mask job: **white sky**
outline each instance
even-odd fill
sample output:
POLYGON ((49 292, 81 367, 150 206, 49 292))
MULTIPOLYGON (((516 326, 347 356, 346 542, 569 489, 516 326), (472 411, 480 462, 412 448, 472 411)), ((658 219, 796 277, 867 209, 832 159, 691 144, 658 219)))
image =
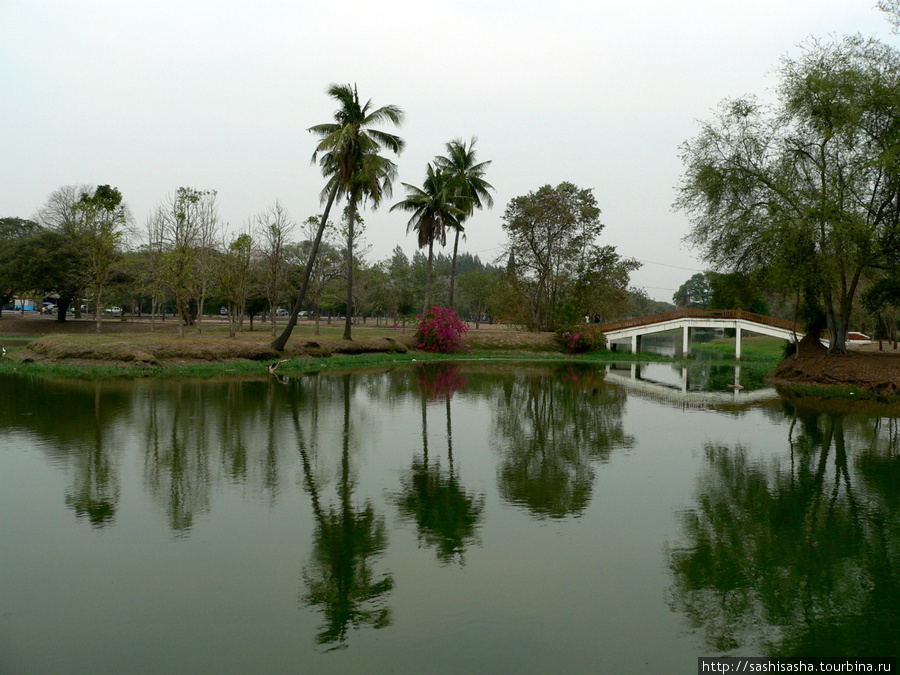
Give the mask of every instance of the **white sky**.
MULTIPOLYGON (((356 83, 361 96, 376 105, 397 104, 406 112, 406 123, 398 130, 408 147, 398 160, 400 181, 421 185, 426 165, 450 139, 477 136, 479 160, 493 160, 486 178, 495 186, 495 209, 478 213, 467 223, 468 241, 460 246, 491 262, 506 241, 500 224, 507 201, 544 185, 569 181, 594 190, 606 227, 600 241, 646 262, 631 282, 664 301, 702 265, 682 242, 689 222, 670 208, 682 169, 677 150, 722 99, 775 87, 774 67, 808 38, 860 33, 890 39, 890 26, 871 0, 688 0, 684 2, 477 0, 408 1, 206 0, 0 0, 0 216, 31 217, 53 190, 65 184, 110 184, 120 189, 142 228, 151 209, 179 186, 218 190, 221 217, 236 228, 280 199, 298 223, 320 211, 321 174, 309 163, 315 140, 305 129, 332 119, 334 104, 324 93, 329 83, 356 83)), ((397 243, 411 256, 415 246, 403 212, 365 211, 371 260, 387 257, 397 243)), ((388 206, 405 195, 399 182, 388 206)))

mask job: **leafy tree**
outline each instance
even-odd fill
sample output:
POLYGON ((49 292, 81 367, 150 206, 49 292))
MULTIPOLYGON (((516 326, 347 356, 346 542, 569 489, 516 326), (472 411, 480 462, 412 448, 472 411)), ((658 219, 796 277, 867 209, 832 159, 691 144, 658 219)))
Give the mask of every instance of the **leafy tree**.
POLYGON ((464 232, 463 224, 474 212, 476 208, 493 207, 493 199, 489 192, 494 187, 484 180, 484 175, 491 162, 477 162, 474 146, 477 140, 474 136, 466 147, 465 142, 458 138, 446 144, 447 155, 435 158, 435 164, 452 177, 456 199, 456 206, 464 212, 456 219, 454 228, 454 244, 450 278, 450 286, 448 307, 454 308, 454 294, 457 265, 457 253, 460 234, 464 232))
MULTIPOLYGON (((314 163, 318 158, 323 175, 329 178, 322 195, 325 207, 300 286, 298 290, 286 328, 272 344, 276 350, 283 351, 297 320, 297 316, 303 303, 319 246, 334 200, 340 195, 346 195, 351 206, 350 230, 352 239, 352 227, 358 201, 369 199, 377 207, 382 197, 390 194, 390 187, 396 171, 396 165, 378 154, 384 147, 398 155, 403 150, 405 142, 397 136, 371 127, 386 121, 399 125, 403 118, 403 111, 394 104, 371 110, 371 100, 361 105, 355 86, 332 84, 327 93, 340 104, 334 115, 334 122, 317 125, 308 130, 321 138, 312 157, 314 163)), ((349 313, 344 337, 350 338, 349 313)), ((348 295, 352 293, 352 279, 348 277, 348 295)))
POLYGON ((877 5, 879 9, 886 13, 888 21, 894 26, 894 32, 900 33, 900 0, 880 0, 877 5))
POLYGON ((0 259, 0 315, 2 315, 3 307, 11 301, 22 287, 21 272, 15 263, 20 261, 19 257, 14 254, 13 249, 20 245, 24 240, 38 232, 41 228, 34 221, 13 217, 0 218, 0 249, 4 252, 0 259))
POLYGON ((883 349, 882 339, 887 336, 897 350, 896 330, 900 305, 900 280, 890 277, 881 279, 871 286, 863 295, 863 304, 867 311, 876 316, 878 323, 879 350, 883 349))
POLYGON ((874 267, 880 266, 900 241, 900 116, 900 53, 879 41, 853 36, 831 43, 810 43, 799 58, 782 61, 779 105, 770 110, 752 97, 723 102, 715 119, 703 124, 699 135, 681 147, 686 168, 676 205, 694 221, 688 241, 702 249, 705 258, 723 272, 766 272, 786 290, 815 289, 825 313, 832 351, 844 352, 850 316, 861 279, 874 267))
POLYGON ((92 194, 84 193, 72 209, 79 215, 79 237, 85 248, 88 266, 86 270, 87 284, 93 289, 94 299, 94 315, 97 334, 101 332, 103 305, 102 298, 104 288, 110 277, 120 252, 120 244, 130 219, 130 214, 119 190, 108 185, 99 185, 92 194))
POLYGON ((769 315, 769 306, 760 290, 765 282, 757 277, 739 273, 729 274, 712 273, 707 275, 711 292, 708 306, 712 309, 740 309, 758 314, 769 315))
POLYGON ((189 309, 191 301, 199 298, 201 314, 207 283, 207 271, 212 268, 206 262, 209 234, 214 229, 217 219, 216 192, 183 187, 177 190, 175 196, 168 198, 158 206, 148 223, 153 248, 160 252, 160 279, 173 294, 179 319, 179 336, 184 337, 184 326, 194 323, 189 309))
POLYGON ((238 329, 242 328, 243 320, 251 290, 251 269, 253 246, 253 240, 249 233, 243 232, 223 246, 223 255, 217 266, 219 273, 219 282, 224 296, 228 304, 230 337, 234 338, 238 329))
POLYGON ((62 186, 51 193, 44 205, 37 210, 34 219, 41 227, 59 234, 63 239, 51 238, 68 253, 76 257, 77 261, 64 261, 64 269, 58 274, 54 274, 54 283, 31 286, 35 289, 49 285, 64 284, 71 295, 60 293, 64 305, 58 310, 57 321, 64 322, 66 317, 65 312, 70 301, 74 299, 74 311, 76 319, 81 317, 81 305, 80 300, 84 292, 84 277, 78 287, 72 286, 74 275, 70 274, 74 269, 83 270, 87 268, 83 254, 81 241, 80 212, 74 208, 81 198, 94 192, 93 185, 82 184, 62 186))
POLYGON ((591 246, 577 270, 575 282, 569 300, 563 304, 564 310, 562 320, 573 324, 580 322, 584 314, 584 308, 590 308, 591 312, 605 320, 619 317, 627 312, 629 304, 629 284, 630 274, 641 267, 641 263, 633 258, 627 259, 620 257, 613 246, 591 246))
POLYGON ((408 194, 404 200, 393 205, 390 211, 401 210, 412 214, 407 226, 407 232, 416 231, 419 248, 428 248, 428 255, 423 312, 430 308, 432 270, 433 264, 433 248, 435 241, 444 246, 448 228, 457 228, 460 217, 465 215, 464 211, 457 206, 456 193, 457 186, 452 179, 452 175, 429 163, 426 172, 426 176, 422 188, 406 183, 402 183, 408 194))
POLYGON ((707 308, 711 299, 712 291, 710 284, 710 275, 707 273, 696 273, 692 277, 682 284, 673 296, 673 301, 678 309, 687 308, 707 308))
POLYGON ((553 330, 561 319, 560 310, 573 280, 586 261, 596 238, 604 228, 599 219, 600 210, 590 189, 581 189, 565 181, 556 187, 546 186, 510 201, 505 211, 503 227, 509 239, 508 250, 515 260, 515 274, 520 289, 527 297, 529 315, 527 322, 533 330, 553 330))

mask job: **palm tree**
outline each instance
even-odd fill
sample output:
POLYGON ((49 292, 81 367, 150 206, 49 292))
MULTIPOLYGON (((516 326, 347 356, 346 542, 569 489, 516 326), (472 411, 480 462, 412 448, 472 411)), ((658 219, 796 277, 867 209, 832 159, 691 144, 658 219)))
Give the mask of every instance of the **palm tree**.
POLYGON ((460 234, 464 232, 463 222, 473 214, 475 208, 493 208, 493 200, 489 192, 495 188, 482 178, 491 161, 477 163, 474 146, 478 138, 472 137, 467 147, 465 142, 460 139, 455 139, 446 144, 447 156, 435 157, 435 164, 442 170, 450 174, 454 183, 457 199, 457 206, 465 213, 458 219, 456 227, 453 252, 448 307, 453 308, 458 245, 460 234))
MULTIPOLYGON (((378 154, 384 147, 398 155, 406 144, 399 136, 371 128, 374 125, 387 121, 399 126, 405 114, 394 104, 371 110, 371 99, 364 104, 360 103, 356 86, 331 84, 327 93, 340 104, 334 114, 334 122, 313 126, 307 130, 321 138, 312 156, 312 163, 319 162, 323 175, 329 178, 320 196, 326 206, 306 266, 302 283, 297 293, 287 325, 282 333, 271 345, 277 350, 282 352, 297 320, 308 286, 318 248, 334 201, 341 196, 347 196, 350 208, 350 243, 357 204, 369 198, 376 207, 384 194, 389 196, 391 183, 396 172, 396 165, 378 154)), ((350 339, 350 307, 348 301, 347 322, 344 336, 350 339)), ((348 293, 352 291, 352 277, 348 277, 348 293)), ((352 275, 352 257, 348 255, 348 261, 352 275)))
POLYGON ((458 219, 465 214, 456 205, 453 186, 450 175, 428 163, 426 177, 422 189, 403 182, 407 192, 406 199, 393 205, 390 211, 401 210, 413 213, 407 225, 407 232, 415 230, 418 234, 418 248, 428 247, 428 255, 425 291, 424 312, 429 309, 433 260, 433 247, 435 240, 442 245, 446 244, 447 227, 458 228, 458 219))

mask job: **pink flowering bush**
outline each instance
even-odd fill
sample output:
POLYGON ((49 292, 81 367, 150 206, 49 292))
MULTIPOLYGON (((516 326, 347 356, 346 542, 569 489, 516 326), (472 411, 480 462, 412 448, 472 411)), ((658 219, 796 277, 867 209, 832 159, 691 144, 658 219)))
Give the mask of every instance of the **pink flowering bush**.
POLYGON ((598 328, 590 324, 577 326, 566 330, 559 330, 556 335, 556 340, 564 353, 576 354, 602 350, 606 348, 606 342, 604 334, 598 328))
POLYGON ((468 332, 468 326, 459 319, 453 310, 443 307, 433 306, 424 314, 417 316, 418 324, 415 335, 417 347, 423 350, 433 352, 449 352, 458 348, 461 344, 463 335, 468 332))

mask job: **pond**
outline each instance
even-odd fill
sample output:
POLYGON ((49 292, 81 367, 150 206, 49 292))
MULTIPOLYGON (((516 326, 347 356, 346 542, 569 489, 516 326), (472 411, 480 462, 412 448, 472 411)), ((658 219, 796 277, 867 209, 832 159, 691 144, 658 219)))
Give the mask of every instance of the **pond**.
MULTIPOLYGON (((900 458, 898 418, 785 401, 763 386, 702 391, 666 371, 631 373, 631 366, 425 365, 282 378, 93 382, 0 378, 0 673, 235 672, 359 672, 695 672, 697 656, 742 655, 873 657, 896 654, 900 636, 900 458)), ((705 379, 735 383, 734 369, 705 379)))

